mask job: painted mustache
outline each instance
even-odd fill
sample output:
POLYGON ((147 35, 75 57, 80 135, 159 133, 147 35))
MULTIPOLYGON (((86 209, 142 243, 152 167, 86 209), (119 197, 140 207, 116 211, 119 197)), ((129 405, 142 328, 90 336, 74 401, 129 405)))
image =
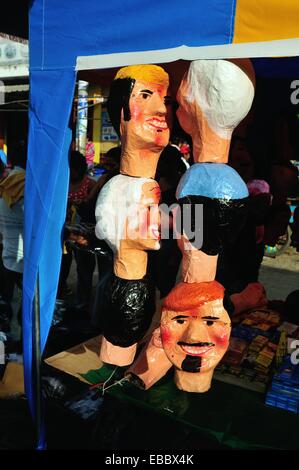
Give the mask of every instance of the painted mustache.
POLYGON ((215 346, 215 344, 211 342, 205 342, 189 343, 180 341, 176 343, 181 346, 199 347, 206 347, 215 346))

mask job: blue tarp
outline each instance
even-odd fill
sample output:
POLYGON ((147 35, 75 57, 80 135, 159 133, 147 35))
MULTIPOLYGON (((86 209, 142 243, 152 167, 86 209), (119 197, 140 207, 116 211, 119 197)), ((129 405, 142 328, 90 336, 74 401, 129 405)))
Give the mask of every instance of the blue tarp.
POLYGON ((106 2, 97 0, 75 0, 69 1, 53 0, 49 1, 35 0, 30 13, 30 71, 37 70, 68 69, 73 70, 78 56, 88 56, 92 55, 142 51, 172 48, 184 45, 189 46, 198 46, 224 44, 231 43, 233 36, 235 2, 231 0, 172 0, 170 4, 168 0, 145 2, 138 0, 112 0, 106 2))
POLYGON ((74 88, 74 72, 49 71, 45 80, 43 72, 37 71, 30 77, 30 111, 29 144, 28 149, 29 155, 26 172, 25 203, 25 253, 23 295, 23 334, 26 392, 29 399, 32 411, 34 411, 32 399, 32 338, 33 330, 32 323, 34 291, 38 269, 40 278, 41 340, 41 350, 43 350, 46 342, 53 314, 61 257, 61 232, 65 217, 68 186, 69 169, 67 157, 71 134, 68 124, 72 103, 74 88), (59 84, 59 93, 52 93, 57 84, 59 84))

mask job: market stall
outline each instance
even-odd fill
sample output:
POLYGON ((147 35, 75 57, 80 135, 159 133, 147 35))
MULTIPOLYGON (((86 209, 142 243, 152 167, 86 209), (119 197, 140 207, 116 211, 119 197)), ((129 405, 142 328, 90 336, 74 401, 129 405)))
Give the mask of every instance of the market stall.
POLYGON ((241 0, 234 2, 228 0, 203 2, 191 1, 187 5, 178 0, 173 1, 170 7, 168 2, 145 4, 140 2, 122 1, 117 0, 105 4, 94 1, 75 0, 70 4, 56 0, 46 4, 41 0, 36 0, 32 3, 30 14, 30 108, 29 155, 26 177, 25 204, 25 259, 23 305, 23 325, 26 392, 34 415, 35 408, 34 379, 32 363, 32 350, 36 335, 34 328, 34 298, 37 280, 39 276, 40 342, 42 352, 46 343, 54 308, 61 257, 61 238, 65 217, 69 174, 68 153, 71 137, 69 124, 77 72, 82 70, 103 69, 141 63, 166 63, 182 60, 225 58, 298 56, 299 45, 297 21, 299 10, 296 0, 290 0, 283 5, 279 2, 261 1, 248 2, 241 0))

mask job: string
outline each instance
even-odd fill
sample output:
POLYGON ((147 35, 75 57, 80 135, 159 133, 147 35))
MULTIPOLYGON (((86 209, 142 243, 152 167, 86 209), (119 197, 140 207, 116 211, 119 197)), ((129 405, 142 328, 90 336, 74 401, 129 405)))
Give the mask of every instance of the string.
POLYGON ((127 377, 124 377, 118 381, 115 382, 104 389, 104 386, 102 389, 102 396, 103 396, 105 391, 106 391, 110 388, 114 386, 118 385, 122 386, 124 382, 125 382, 129 381, 127 377))
MULTIPOLYGON (((102 396, 103 396, 105 391, 105 387, 106 383, 110 381, 110 379, 111 379, 118 368, 118 367, 117 365, 109 377, 103 384, 102 387, 102 396)), ((108 386, 107 388, 109 388, 108 386)))

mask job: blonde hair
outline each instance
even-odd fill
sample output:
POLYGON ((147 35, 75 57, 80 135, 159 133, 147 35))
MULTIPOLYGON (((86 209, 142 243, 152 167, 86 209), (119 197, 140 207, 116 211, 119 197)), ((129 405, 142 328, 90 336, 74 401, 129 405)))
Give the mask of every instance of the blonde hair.
POLYGON ((141 65, 133 65, 124 67, 119 70, 116 75, 114 79, 122 79, 129 78, 137 80, 141 80, 158 84, 169 86, 169 77, 167 73, 162 67, 156 65, 145 64, 141 65))

